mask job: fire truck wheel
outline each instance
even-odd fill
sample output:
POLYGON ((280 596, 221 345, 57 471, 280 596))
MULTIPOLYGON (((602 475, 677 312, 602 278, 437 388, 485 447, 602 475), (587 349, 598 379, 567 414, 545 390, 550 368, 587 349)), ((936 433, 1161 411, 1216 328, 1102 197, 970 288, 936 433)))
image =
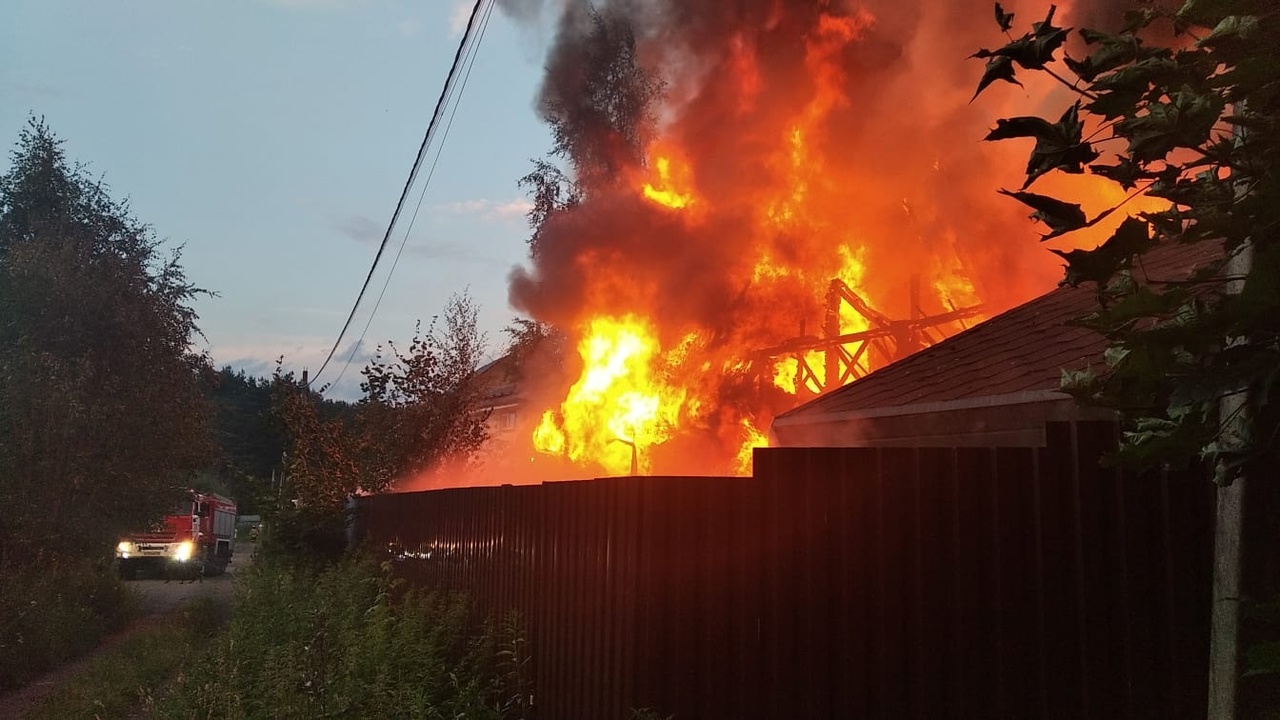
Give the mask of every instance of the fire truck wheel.
POLYGON ((206 576, 216 576, 222 574, 226 566, 220 563, 216 555, 211 550, 206 552, 203 562, 203 574, 206 576))
POLYGON ((121 580, 132 580, 136 579, 137 573, 137 568, 135 563, 129 560, 120 560, 118 568, 118 573, 121 580))

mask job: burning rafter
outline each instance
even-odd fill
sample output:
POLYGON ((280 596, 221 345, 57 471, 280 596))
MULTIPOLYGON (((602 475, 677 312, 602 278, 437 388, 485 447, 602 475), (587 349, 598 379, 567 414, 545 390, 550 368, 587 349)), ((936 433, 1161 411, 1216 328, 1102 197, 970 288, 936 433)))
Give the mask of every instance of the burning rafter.
POLYGON ((920 311, 918 280, 912 278, 912 318, 905 320, 896 320, 876 310, 843 281, 835 277, 829 283, 823 337, 799 336, 773 347, 758 351, 756 355, 759 359, 772 361, 782 358, 794 358, 796 363, 795 386, 798 392, 803 388, 821 394, 864 376, 869 372, 869 363, 865 361, 874 349, 887 364, 946 338, 944 327, 983 315, 982 305, 954 309, 948 312, 928 316, 920 311), (850 333, 842 333, 841 310, 845 305, 865 320, 869 329, 850 333), (818 373, 810 363, 816 352, 823 355, 823 373, 818 373), (931 329, 943 336, 936 339, 931 329))

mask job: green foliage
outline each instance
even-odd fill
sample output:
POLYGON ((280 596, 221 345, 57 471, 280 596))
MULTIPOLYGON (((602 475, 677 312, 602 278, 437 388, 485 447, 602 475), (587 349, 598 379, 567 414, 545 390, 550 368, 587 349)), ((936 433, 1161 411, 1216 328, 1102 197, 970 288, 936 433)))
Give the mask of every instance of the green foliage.
POLYGON ((1245 658, 1246 677, 1252 677, 1270 675, 1280 675, 1280 596, 1277 596, 1266 602, 1244 602, 1244 616, 1246 624, 1255 633, 1265 638, 1246 649, 1245 658))
POLYGON ((1055 169, 1074 174, 1082 173, 1085 165, 1098 158, 1098 153, 1091 145, 1083 140, 1083 125, 1078 116, 1080 105, 1076 103, 1069 107, 1057 123, 1051 123, 1039 117, 1019 117, 998 120, 996 129, 990 132, 985 139, 989 141, 1021 137, 1031 137, 1037 140, 1026 170, 1027 179, 1022 188, 1027 187, 1039 177, 1055 169))
POLYGON ((179 675, 170 694, 156 706, 157 717, 238 719, 342 717, 357 718, 519 718, 529 706, 527 690, 510 678, 528 678, 518 621, 472 631, 468 608, 463 600, 408 592, 392 577, 389 566, 365 560, 349 560, 318 573, 295 570, 269 561, 255 565, 241 582, 236 617, 210 653, 179 675))
MULTIPOLYGON (((987 67, 979 83, 974 98, 994 82, 1000 80, 1021 85, 1016 79, 1015 63, 1025 69, 1043 69, 1054 60, 1055 53, 1066 41, 1069 30, 1052 25, 1055 9, 1052 5, 1044 22, 1032 23, 1032 31, 996 50, 981 49, 971 57, 988 59, 987 67)), ((997 24, 1007 33, 1014 18, 1014 14, 1007 14, 997 3, 995 14, 997 24)))
POLYGON ((260 537, 260 553, 264 556, 284 555, 303 561, 332 561, 345 551, 346 501, 364 486, 362 471, 357 459, 359 455, 358 438, 352 429, 350 415, 324 412, 325 400, 298 382, 292 374, 278 369, 273 379, 272 392, 273 411, 285 429, 288 441, 283 474, 274 496, 268 497, 265 518, 270 531, 260 537))
POLYGON ((425 471, 467 466, 487 438, 486 413, 479 408, 482 390, 476 381, 476 370, 484 351, 484 337, 477 329, 477 308, 466 295, 453 297, 439 320, 433 320, 426 333, 417 332, 405 353, 389 342, 364 369, 363 398, 353 407, 340 408, 297 382, 291 373, 277 372, 272 383, 273 409, 287 436, 284 479, 267 513, 270 531, 264 539, 263 551, 331 561, 346 549, 347 501, 357 494, 384 492, 399 480, 425 471))
POLYGON ((1081 228, 1088 224, 1084 212, 1078 204, 1068 203, 1046 196, 1029 192, 1000 190, 1001 192, 1036 210, 1030 217, 1047 225, 1052 232, 1042 237, 1043 241, 1081 228))
POLYGON ((43 566, 28 565, 9 568, 0 583, 0 691, 20 686, 40 674, 95 647, 103 636, 122 627, 136 614, 136 600, 108 567, 81 560, 64 560, 43 566))
POLYGON ((223 621, 213 600, 204 597, 153 624, 143 626, 116 645, 95 657, 86 669, 40 702, 27 717, 31 720, 62 720, 66 718, 127 717, 141 705, 145 708, 151 705, 178 668, 200 650, 223 621))
MULTIPOLYGON (((1275 393, 1280 372, 1280 189, 1280 55, 1280 15, 1272 3, 1255 0, 1191 0, 1174 14, 1150 7, 1128 14, 1126 27, 1115 33, 1084 29, 1078 32, 1088 51, 1083 57, 1056 58, 1070 31, 1053 25, 1053 8, 1045 20, 1002 47, 975 54, 989 61, 977 92, 1000 80, 1017 84, 1017 69, 1050 74, 1075 96, 1056 123, 1035 116, 1000 120, 986 139, 1035 138, 1021 191, 1005 193, 1035 209, 1033 217, 1051 229, 1045 240, 1095 224, 1125 203, 1089 220, 1073 202, 1025 191, 1049 172, 1092 173, 1133 192, 1167 200, 1170 208, 1126 220, 1109 240, 1096 249, 1059 252, 1067 262, 1066 284, 1092 283, 1097 287, 1100 309, 1079 322, 1105 335, 1111 343, 1105 373, 1064 372, 1063 388, 1081 400, 1120 411, 1128 426, 1118 461, 1137 467, 1212 462, 1220 482, 1229 482, 1249 463, 1274 463, 1280 425, 1275 393), (1191 278, 1145 277, 1138 258, 1153 248, 1211 242, 1210 250, 1193 254, 1207 259, 1191 278), (1172 46, 1148 45, 1153 24, 1165 22, 1178 40, 1172 46), (1239 415, 1219 412, 1226 397, 1248 398, 1239 415), (1104 148, 1115 152, 1114 162, 1096 163, 1104 148)), ((996 5, 996 24, 1007 33, 1014 18, 996 5)))
POLYGON ((282 470, 282 457, 286 447, 284 429, 272 410, 272 387, 270 378, 259 378, 225 367, 212 377, 205 390, 215 409, 214 430, 218 453, 214 470, 226 487, 227 493, 237 500, 241 514, 257 514, 259 497, 268 490, 272 476, 282 470))
POLYGON ((0 579, 0 687, 8 687, 94 646, 103 634, 123 624, 130 612, 131 600, 107 566, 119 537, 160 517, 208 456, 207 408, 199 388, 208 371, 207 359, 189 352, 197 331, 191 302, 201 292, 186 281, 177 254, 165 255, 151 230, 132 217, 126 204, 112 199, 103 183, 66 160, 61 143, 41 121, 32 120, 20 135, 7 172, 0 176, 0 579))
POLYGON ((1247 673, 1249 676, 1280 673, 1280 641, 1270 641, 1256 644, 1247 649, 1246 658, 1247 673))
POLYGON ((207 390, 216 410, 216 437, 225 463, 253 477, 269 477, 272 471, 278 469, 284 447, 284 436, 271 411, 271 378, 258 378, 226 366, 215 375, 207 390))
POLYGON ((357 407, 356 425, 362 437, 368 489, 383 489, 398 479, 450 463, 466 464, 485 442, 487 414, 479 409, 480 390, 474 378, 485 349, 485 337, 478 329, 478 308, 467 295, 454 295, 439 319, 433 319, 426 333, 416 332, 406 353, 399 350, 391 343, 387 343, 388 356, 382 346, 363 371, 362 391, 366 394, 357 407))
POLYGON ((33 120, 19 138, 10 169, 0 179, 0 513, 0 574, 17 564, 45 565, 59 557, 109 557, 121 533, 150 523, 172 505, 179 487, 205 462, 209 448, 206 406, 198 384, 208 369, 206 358, 189 352, 198 330, 190 303, 201 291, 186 282, 177 254, 164 257, 151 229, 132 218, 126 205, 111 199, 104 185, 65 160, 61 143, 43 123, 33 120))

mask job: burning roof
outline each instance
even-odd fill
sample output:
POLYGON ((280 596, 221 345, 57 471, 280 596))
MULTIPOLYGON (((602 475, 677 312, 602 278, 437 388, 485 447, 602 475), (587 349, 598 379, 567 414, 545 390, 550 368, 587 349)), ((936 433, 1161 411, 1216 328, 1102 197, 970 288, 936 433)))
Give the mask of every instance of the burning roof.
MULTIPOLYGON (((519 312, 562 329, 577 352, 564 378, 542 378, 553 397, 531 432, 534 449, 598 473, 629 473, 635 449, 641 472, 741 472, 772 418, 810 393, 851 379, 894 360, 895 353, 867 351, 843 366, 859 370, 833 381, 821 376, 837 365, 796 339, 857 335, 891 320, 940 316, 981 305, 996 313, 1038 295, 1061 276, 1057 261, 1035 243, 1022 209, 995 193, 1021 166, 1020 150, 979 143, 1001 108, 969 103, 976 68, 962 62, 995 26, 973 3, 892 1, 630 0, 564 4, 537 106, 556 139, 553 157, 524 179, 535 200, 530 260, 510 276, 510 301, 519 312), (833 278, 849 292, 844 301, 830 302, 833 278), (781 347, 792 352, 761 355, 760 349, 781 347)), ((967 326, 963 312, 918 336, 918 348, 967 326)), ((1101 187, 1084 186, 1086 210, 1109 202, 1101 187)), ((849 359, 857 352, 852 343, 828 349, 849 359)))
MULTIPOLYGON (((1091 282, 1076 287, 1062 286, 998 315, 976 327, 923 350, 903 360, 776 417, 771 432, 781 443, 796 446, 822 444, 857 445, 867 441, 869 426, 879 418, 912 415, 911 428, 917 433, 944 412, 1051 402, 1075 402, 1059 391, 1063 372, 1089 370, 1102 375, 1109 370, 1103 355, 1109 341, 1093 330, 1069 322, 1098 310, 1097 288, 1091 282)), ((1145 253, 1132 270, 1132 279, 1142 285, 1184 280, 1223 252, 1221 243, 1203 243, 1192 245, 1166 244, 1145 253)), ((1094 408, 1082 412, 1082 416, 1102 418, 1113 417, 1108 411, 1094 408)), ((1038 431, 1043 429, 1043 419, 1037 419, 1038 431)))

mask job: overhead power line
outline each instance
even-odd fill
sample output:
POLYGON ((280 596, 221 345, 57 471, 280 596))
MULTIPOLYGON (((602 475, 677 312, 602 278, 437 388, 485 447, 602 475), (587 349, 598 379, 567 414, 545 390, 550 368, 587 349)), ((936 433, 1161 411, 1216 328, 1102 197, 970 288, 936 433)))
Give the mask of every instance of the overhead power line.
MULTIPOLYGON (((468 81, 480 45, 483 39, 495 3, 489 2, 482 13, 475 39, 464 54, 462 78, 457 87, 457 99, 453 101, 441 138, 423 183, 418 201, 404 231, 398 248, 381 288, 359 337, 347 357, 333 384, 339 382, 351 364, 372 323, 384 297, 402 254, 423 202, 426 191, 432 179, 468 81)), ((446 107, 450 103, 446 99, 446 107)))
POLYGON ((385 250, 407 199, 410 190, 418 174, 444 111, 464 56, 471 43, 472 37, 485 0, 476 0, 469 16, 467 24, 435 107, 427 129, 380 245, 354 304, 340 332, 322 365, 311 379, 309 385, 314 385, 332 359, 346 334, 363 299, 385 250))

